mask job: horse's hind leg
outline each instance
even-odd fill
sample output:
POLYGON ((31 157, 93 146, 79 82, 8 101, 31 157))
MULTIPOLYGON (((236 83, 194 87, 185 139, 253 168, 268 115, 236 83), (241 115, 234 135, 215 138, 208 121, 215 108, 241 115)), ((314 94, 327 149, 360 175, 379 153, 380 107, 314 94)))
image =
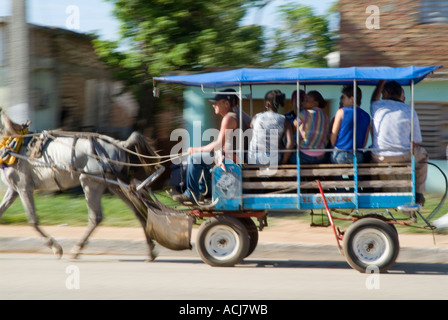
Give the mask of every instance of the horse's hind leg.
POLYGON ((81 185, 83 189, 87 203, 89 217, 87 230, 83 236, 71 251, 71 255, 72 259, 77 259, 82 249, 85 245, 88 239, 98 225, 99 225, 103 218, 101 204, 101 198, 106 188, 105 184, 98 182, 93 180, 87 176, 81 174, 80 179, 81 185))
POLYGON ((58 255, 59 258, 62 258, 63 250, 59 243, 50 236, 43 231, 39 226, 38 219, 36 213, 33 194, 33 190, 29 189, 24 190, 19 190, 18 193, 20 196, 23 205, 28 217, 29 224, 33 226, 37 231, 39 233, 46 239, 47 246, 51 248, 54 254, 58 255))

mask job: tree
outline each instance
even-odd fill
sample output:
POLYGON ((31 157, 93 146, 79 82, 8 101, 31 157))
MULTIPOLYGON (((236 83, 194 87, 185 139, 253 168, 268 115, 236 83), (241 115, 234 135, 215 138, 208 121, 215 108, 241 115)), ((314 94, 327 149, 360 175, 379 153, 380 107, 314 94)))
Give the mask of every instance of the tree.
POLYGON ((241 26, 240 21, 244 17, 246 8, 255 0, 135 0, 106 0, 114 3, 114 15, 121 23, 120 28, 121 40, 117 42, 95 40, 94 45, 100 57, 116 70, 117 78, 125 82, 128 89, 133 91, 139 102, 143 114, 139 116, 150 119, 156 105, 152 98, 152 78, 173 71, 198 71, 211 67, 232 67, 252 65, 256 66, 261 60, 264 42, 262 26, 241 26), (123 44, 127 46, 128 50, 120 49, 123 44))
POLYGON ((114 15, 121 21, 121 39, 130 45, 130 50, 126 52, 118 52, 119 43, 96 40, 95 44, 101 57, 105 58, 111 65, 116 65, 128 70, 133 70, 143 68, 137 76, 158 76, 167 71, 184 70, 192 71, 199 70, 209 67, 219 67, 257 64, 260 59, 264 42, 262 28, 258 26, 240 26, 239 23, 245 13, 246 1, 240 0, 217 0, 213 1, 203 0, 151 0, 106 0, 115 3, 114 15))
POLYGON ((274 42, 269 55, 271 65, 282 67, 326 67, 327 63, 325 58, 332 50, 334 46, 334 34, 330 31, 329 24, 329 18, 325 15, 316 15, 310 7, 306 6, 289 3, 280 7, 279 11, 284 22, 283 26, 276 29, 272 38, 274 42))

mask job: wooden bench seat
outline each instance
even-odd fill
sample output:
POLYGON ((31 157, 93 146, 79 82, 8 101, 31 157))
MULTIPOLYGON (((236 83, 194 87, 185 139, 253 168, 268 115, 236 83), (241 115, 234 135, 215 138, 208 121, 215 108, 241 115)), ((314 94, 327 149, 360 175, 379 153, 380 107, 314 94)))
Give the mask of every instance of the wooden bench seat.
MULTIPOLYGON (((411 167, 410 163, 392 163, 388 164, 366 163, 358 164, 357 172, 358 174, 358 192, 389 192, 394 191, 407 192, 411 191, 412 186, 411 177, 411 167)), ((242 170, 243 178, 243 185, 244 193, 252 193, 287 192, 292 193, 297 192, 297 165, 280 165, 274 168, 269 166, 249 165, 244 165, 242 170)), ((337 192, 346 192, 354 189, 355 185, 354 177, 355 177, 353 165, 349 164, 319 164, 315 165, 300 165, 300 189, 302 193, 318 193, 316 179, 320 180, 324 191, 337 192)))

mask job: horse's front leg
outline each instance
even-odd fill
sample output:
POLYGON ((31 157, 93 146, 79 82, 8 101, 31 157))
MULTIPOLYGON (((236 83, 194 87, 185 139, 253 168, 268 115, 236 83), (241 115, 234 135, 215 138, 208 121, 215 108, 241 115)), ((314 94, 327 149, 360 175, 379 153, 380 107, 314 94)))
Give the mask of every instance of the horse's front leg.
POLYGON ((4 212, 8 209, 17 198, 18 194, 16 191, 9 187, 6 192, 1 203, 0 204, 0 217, 2 216, 4 212))
POLYGON ((50 236, 43 231, 39 226, 38 219, 36 213, 33 194, 33 189, 26 189, 24 190, 19 190, 18 193, 21 199, 23 205, 28 217, 29 224, 33 226, 37 231, 40 234, 46 239, 46 243, 58 257, 58 258, 62 258, 63 250, 59 243, 50 236))
POLYGON ((79 179, 84 192, 87 203, 89 217, 87 230, 83 236, 71 251, 71 259, 77 259, 82 249, 85 245, 88 239, 95 229, 100 223, 103 217, 102 212, 101 202, 101 198, 106 189, 106 184, 95 181, 85 175, 81 175, 79 179))

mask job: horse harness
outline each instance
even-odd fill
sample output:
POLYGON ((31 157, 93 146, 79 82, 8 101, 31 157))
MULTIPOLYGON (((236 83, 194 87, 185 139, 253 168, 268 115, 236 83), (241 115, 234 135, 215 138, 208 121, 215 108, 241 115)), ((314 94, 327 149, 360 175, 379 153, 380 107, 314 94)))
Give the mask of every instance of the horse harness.
POLYGON ((16 159, 17 158, 10 153, 13 152, 18 153, 25 141, 24 135, 28 134, 28 127, 24 126, 22 130, 20 131, 18 136, 5 136, 1 139, 0 144, 0 164, 9 166, 15 162, 16 159))
MULTIPOLYGON (((0 142, 0 165, 9 166, 15 163, 16 157, 11 152, 18 154, 21 147, 26 145, 26 155, 31 163, 35 159, 41 158, 44 154, 44 150, 48 143, 52 140, 47 131, 43 131, 41 134, 28 137, 29 131, 27 126, 24 126, 17 136, 4 136, 0 142)), ((107 161, 102 160, 110 158, 107 152, 100 144, 97 137, 89 136, 88 140, 91 146, 91 152, 97 160, 101 169, 101 175, 104 179, 107 172, 112 172, 117 178, 121 174, 107 161)), ((75 154, 75 147, 79 137, 74 134, 71 149, 71 154, 69 168, 66 170, 72 172, 77 172, 74 164, 75 154)), ((64 189, 59 182, 55 174, 54 176, 54 181, 60 190, 64 189)), ((48 162, 49 166, 54 169, 52 160, 45 157, 45 162, 48 162)))

